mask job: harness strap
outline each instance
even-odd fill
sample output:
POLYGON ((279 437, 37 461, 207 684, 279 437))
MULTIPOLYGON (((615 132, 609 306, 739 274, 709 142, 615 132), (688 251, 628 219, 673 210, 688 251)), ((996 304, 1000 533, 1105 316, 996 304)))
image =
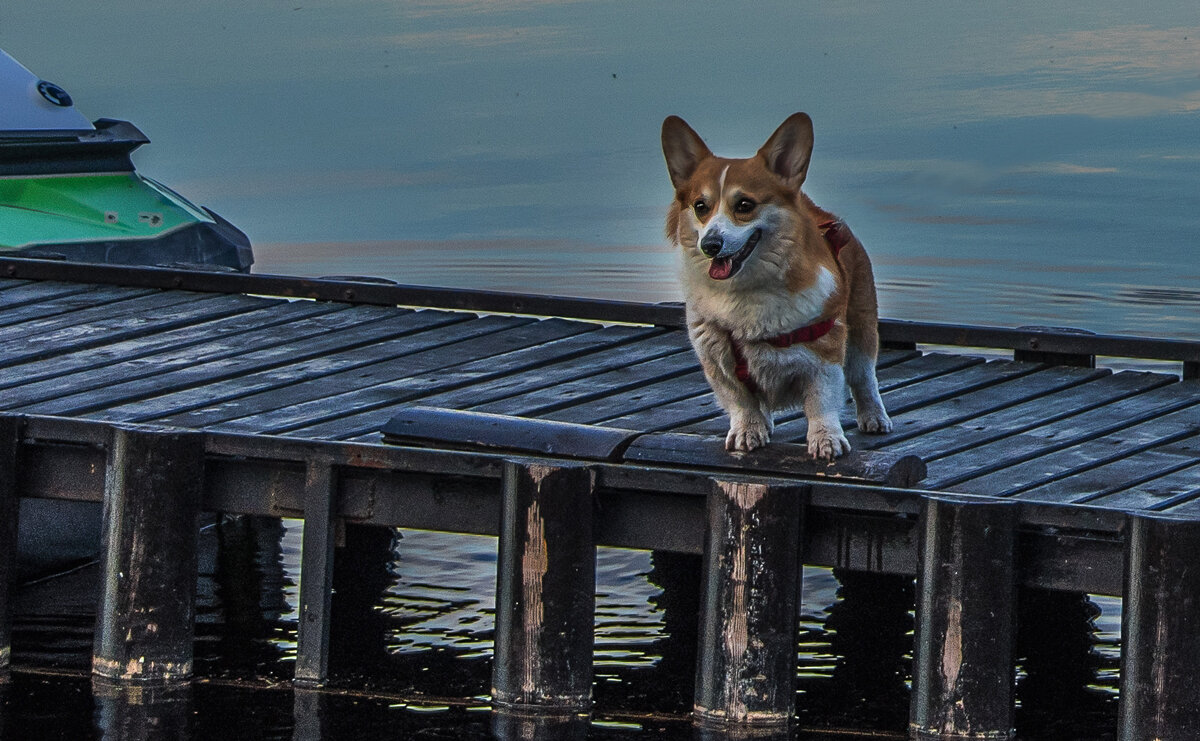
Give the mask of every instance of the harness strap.
MULTIPOLYGON (((834 318, 828 318, 782 334, 761 339, 766 343, 778 348, 786 348, 796 344, 812 342, 822 337, 832 329, 835 323, 834 318)), ((843 222, 836 220, 828 220, 817 225, 836 259, 842 248, 852 239, 852 234, 843 222)), ((740 341, 730 335, 731 350, 735 362, 734 371, 736 378, 752 393, 757 392, 759 388, 752 375, 740 341)))

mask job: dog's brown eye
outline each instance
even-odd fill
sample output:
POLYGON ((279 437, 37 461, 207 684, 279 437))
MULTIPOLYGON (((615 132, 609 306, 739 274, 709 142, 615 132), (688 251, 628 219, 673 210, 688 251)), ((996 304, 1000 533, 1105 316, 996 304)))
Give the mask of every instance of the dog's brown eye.
POLYGON ((746 198, 741 198, 735 203, 734 210, 736 214, 749 214, 755 209, 757 204, 753 200, 746 198))
POLYGON ((703 199, 699 199, 693 203, 693 209, 697 217, 702 217, 708 213, 709 207, 707 203, 703 199))

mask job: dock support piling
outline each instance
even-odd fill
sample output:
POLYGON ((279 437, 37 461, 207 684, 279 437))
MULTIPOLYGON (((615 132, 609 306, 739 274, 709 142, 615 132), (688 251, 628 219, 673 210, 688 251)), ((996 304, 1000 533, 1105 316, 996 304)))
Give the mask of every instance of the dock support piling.
POLYGON ((1138 515, 1129 517, 1128 526, 1124 596, 1122 611, 1122 642, 1119 729, 1118 741, 1143 741, 1200 738, 1200 684, 1196 681, 1195 664, 1200 648, 1200 521, 1138 515))
POLYGON ((1015 542, 1018 505, 1010 502, 972 502, 947 498, 926 498, 921 513, 920 559, 917 588, 910 737, 922 741, 939 741, 1013 738, 1013 706, 1016 579, 1015 542))
POLYGON ((495 645, 491 694, 498 711, 533 713, 577 714, 590 712, 594 634, 595 587, 595 544, 593 532, 593 506, 594 478, 591 470, 582 466, 555 466, 508 462, 504 472, 498 562, 495 645))
POLYGON ((192 672, 197 563, 197 524, 204 479, 203 435, 195 432, 149 430, 115 427, 112 432, 105 483, 102 534, 102 582, 94 644, 93 674, 116 680, 168 680, 189 678, 192 672))
POLYGON ((739 727, 786 728, 794 718, 797 653, 798 603, 800 590, 802 517, 808 496, 804 488, 714 481, 707 502, 703 591, 695 693, 694 718, 702 726, 735 729, 739 727))
POLYGON ((9 669, 11 653, 12 597, 12 583, 15 575, 18 544, 18 526, 19 504, 16 477, 17 456, 20 433, 20 417, 0 414, 0 682, 4 679, 9 669))
POLYGON ((335 536, 336 472, 331 464, 313 461, 309 463, 306 470, 304 498, 304 519, 300 579, 300 601, 296 663, 294 673, 295 683, 313 686, 323 684, 327 677, 335 536))

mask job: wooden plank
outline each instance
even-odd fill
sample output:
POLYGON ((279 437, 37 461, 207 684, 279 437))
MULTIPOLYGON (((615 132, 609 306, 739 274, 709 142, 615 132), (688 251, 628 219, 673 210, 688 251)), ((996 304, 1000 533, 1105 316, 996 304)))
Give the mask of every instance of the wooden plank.
POLYGON ((592 354, 529 369, 521 374, 490 382, 484 386, 471 386, 422 399, 424 405, 452 408, 470 408, 520 394, 602 374, 616 368, 682 352, 688 345, 681 332, 658 335, 627 344, 615 346, 592 354))
POLYGON ((346 390, 314 400, 221 423, 215 428, 231 432, 281 434, 296 428, 349 418, 353 415, 366 414, 371 420, 372 432, 388 419, 386 415, 381 419, 371 411, 383 407, 394 409, 399 405, 437 393, 469 386, 487 388, 489 381, 523 377, 523 372, 553 363, 580 357, 613 346, 661 334, 661 330, 645 327, 616 326, 598 329, 533 346, 360 388, 346 390))
POLYGON ((931 464, 931 477, 942 485, 951 478, 957 490, 980 494, 1009 495, 1089 467, 1194 433, 1199 419, 1200 382, 1181 382, 1111 405, 942 459, 931 464), (1162 400, 1165 390, 1175 392, 1162 400), (1127 402, 1140 401, 1137 406, 1127 402))
MULTIPOLYGON (((651 431, 670 431, 724 436, 728 428, 728 417, 717 404, 714 396, 703 389, 692 389, 693 393, 649 407, 644 405, 620 415, 604 420, 603 424, 622 427, 632 426, 651 431)), ((887 390, 907 387, 928 379, 984 363, 981 358, 959 357, 941 354, 929 354, 908 360, 879 371, 881 388, 887 390)), ((778 415, 773 441, 801 440, 808 424, 799 410, 778 415), (798 429, 802 433, 798 436, 794 435, 798 429)), ((849 428, 856 424, 853 413, 847 408, 842 411, 843 426, 849 428)))
POLYGON ((234 295, 230 296, 208 296, 174 307, 169 307, 151 317, 139 316, 124 316, 61 329, 49 334, 11 339, 5 343, 5 356, 0 361, 0 367, 8 367, 22 363, 150 335, 172 329, 247 312, 279 302, 271 299, 234 295))
POLYGON ((0 257, 0 273, 12 278, 76 281, 161 288, 172 288, 229 294, 240 293, 394 306, 405 306, 567 318, 676 327, 684 326, 684 312, 681 304, 650 304, 625 301, 511 293, 476 289, 467 290, 438 287, 371 283, 348 280, 300 278, 288 276, 186 270, 182 269, 102 264, 84 264, 0 257))
POLYGON ((968 421, 945 428, 924 432, 920 436, 895 443, 887 442, 889 449, 921 455, 928 461, 1027 430, 1145 392, 1151 389, 1176 382, 1176 378, 1165 374, 1129 371, 1124 371, 1106 376, 1013 406, 980 415, 968 421))
POLYGON ((924 477, 925 465, 915 456, 898 457, 885 452, 852 452, 831 462, 810 456, 805 445, 782 443, 769 445, 750 454, 732 453, 725 450, 723 440, 714 437, 673 433, 652 433, 636 437, 624 452, 624 461, 646 464, 680 466, 712 470, 722 469, 728 472, 814 476, 845 481, 856 479, 893 487, 913 487, 924 477))
MULTIPOLYGON (((0 257, 0 273, 9 278, 70 281, 228 293, 242 293, 386 305, 423 306, 463 310, 580 318, 606 322, 644 323, 666 327, 683 327, 685 317, 681 303, 655 304, 414 286, 383 285, 341 280, 312 279, 256 274, 222 273, 165 268, 82 264, 0 257)), ((1081 335, 1076 332, 1039 328, 1017 329, 881 319, 879 323, 881 342, 896 345, 935 344, 964 347, 992 347, 1054 353, 1183 361, 1193 368, 1200 362, 1200 342, 1107 335, 1081 335)))
MULTIPOLYGON (((91 310, 101 306, 110 306, 131 298, 162 293, 154 289, 114 287, 99 287, 94 290, 63 295, 45 301, 0 309, 0 326, 6 326, 36 319, 44 319, 69 313, 78 316, 75 312, 91 310)), ((89 317, 79 321, 90 321, 89 317)))
MULTIPOLYGON (((728 418, 717 403, 715 396, 705 384, 703 393, 689 395, 679 399, 647 408, 637 409, 622 415, 603 420, 603 425, 617 427, 629 427, 650 432, 677 432, 682 429, 689 429, 711 419, 718 419, 721 425, 720 432, 715 434, 697 433, 711 437, 718 436, 723 438, 728 428, 728 418)), ((700 387, 693 381, 695 388, 700 387)))
POLYGON ((0 291, 6 290, 24 285, 28 285, 34 282, 33 281, 12 279, 8 278, 0 278, 0 291))
MULTIPOLYGON (((136 362, 162 352, 185 352, 189 348, 243 333, 270 323, 272 317, 301 310, 292 308, 294 303, 264 307, 250 312, 201 322, 142 337, 130 339, 13 366, 9 372, 0 377, 0 388, 22 385, 41 380, 61 377, 94 369, 99 370, 118 363, 136 362)), ((354 307, 348 310, 358 314, 375 313, 375 320, 384 318, 383 310, 376 307, 354 307)))
POLYGON ((1135 456, 1139 465, 1145 460, 1150 465, 1158 463, 1159 467, 1137 482, 1124 481, 1119 487, 1113 487, 1086 501, 1089 506, 1105 507, 1124 511, 1139 510, 1160 511, 1169 514, 1176 514, 1174 508, 1185 503, 1200 494, 1200 465, 1194 456, 1190 461, 1174 456, 1165 456, 1152 450, 1135 456))
POLYGON ((484 317, 426 329, 428 323, 448 316, 440 312, 426 317, 427 312, 416 312, 384 322, 385 327, 377 327, 372 324, 339 334, 337 344, 320 353, 313 353, 309 347, 295 346, 292 354, 305 353, 307 359, 281 364, 277 362, 270 368, 236 375, 217 381, 206 378, 194 379, 190 385, 164 387, 155 396, 93 412, 87 416, 110 421, 143 422, 153 420, 172 425, 176 416, 193 410, 229 403, 252 394, 326 376, 336 372, 369 365, 377 360, 417 353, 428 348, 451 344, 535 320, 515 317, 484 317), (422 331, 411 333, 415 322, 422 331), (386 334, 380 338, 381 328, 386 334))
MULTIPOLYGON (((531 321, 509 318, 506 325, 495 328, 486 317, 455 328, 452 341, 439 341, 437 336, 427 333, 416 336, 410 344, 392 341, 346 355, 347 369, 292 383, 282 388, 274 388, 227 402, 202 407, 167 418, 165 423, 191 427, 220 427, 222 423, 285 409, 296 414, 298 405, 319 401, 321 410, 336 409, 339 404, 330 401, 331 391, 345 392, 386 383, 470 361, 488 358, 526 347, 539 345, 589 330, 598 329, 598 325, 562 320, 531 321)), ((325 360, 336 362, 341 356, 328 356, 325 360)))
POLYGON ((84 293, 95 289, 96 286, 84 283, 48 282, 24 282, 0 293, 0 311, 29 304, 47 301, 58 297, 84 293))
POLYGON ((158 292, 117 304, 133 303, 134 307, 128 311, 103 306, 82 310, 75 314, 50 316, 43 319, 37 318, 0 328, 0 343, 7 345, 19 340, 30 342, 39 337, 54 338, 75 333, 78 328, 87 328, 97 324, 104 326, 122 318, 134 321, 144 321, 146 317, 158 316, 168 311, 178 311, 198 302, 212 300, 202 294, 178 292, 158 292))
POLYGON ((1189 465, 1197 460, 1200 449, 1200 406, 1195 406, 1081 443, 971 481, 972 488, 979 486, 988 493, 1003 486, 998 495, 1031 500, 1083 503, 1101 494, 1153 478, 1157 472, 1166 472, 1189 465), (1175 444, 1176 453, 1162 452, 1168 444, 1175 444))
POLYGON ((1073 415, 980 445, 967 448, 931 462, 927 485, 937 487, 949 486, 971 478, 984 475, 1056 450, 1136 424, 1193 404, 1200 400, 1200 382, 1184 381, 1163 386, 1073 415))
MULTIPOLYGON (((2 405, 11 408, 99 389, 101 394, 87 397, 88 403, 95 404, 106 390, 127 382, 194 365, 198 357, 214 359, 247 353, 258 347, 267 347, 305 338, 347 326, 356 313, 349 305, 299 301, 240 315, 232 320, 220 320, 224 324, 235 324, 231 332, 179 332, 182 347, 174 347, 149 355, 126 359, 118 346, 105 347, 103 357, 111 360, 108 364, 26 383, 8 389, 2 396, 2 405)), ((52 365, 72 356, 61 356, 53 360, 42 361, 42 365, 52 365)), ((39 376, 35 370, 30 377, 39 376)))
MULTIPOLYGON (((894 398, 888 395, 903 388, 919 386, 936 378, 985 364, 984 359, 976 356, 961 356, 942 353, 927 353, 919 357, 876 371, 881 394, 890 413, 897 411, 894 398)), ((807 430, 807 422, 800 409, 777 416, 774 438, 778 440, 798 440, 805 437, 807 430)), ((854 415, 844 408, 841 416, 844 429, 851 429, 857 424, 854 415)), ((719 434, 725 434, 723 428, 719 434)))
MULTIPOLYGON (((654 429, 669 429, 673 432, 702 435, 724 435, 730 424, 724 411, 714 404, 714 398, 704 395, 695 397, 695 403, 677 402, 662 406, 662 416, 653 425, 654 429), (699 409, 707 410, 697 415, 699 409)), ((920 373, 931 372, 930 366, 938 366, 951 356, 939 355, 930 361, 918 360, 923 355, 914 350, 882 350, 875 367, 888 378, 887 373, 895 373, 890 378, 898 385, 910 382, 920 373), (909 361, 917 361, 916 365, 900 370, 888 370, 884 372, 883 368, 891 368, 909 361)), ((776 423, 781 423, 801 416, 796 412, 785 412, 776 418, 776 423)), ((981 360, 974 360, 970 362, 984 362, 981 360)))
MULTIPOLYGON (((1013 379, 1033 373, 1041 367, 1037 364, 1000 360, 986 362, 976 362, 961 368, 893 388, 882 390, 881 396, 890 415, 898 415, 1013 379)), ((795 441, 803 440, 807 433, 807 420, 802 417, 776 425, 773 439, 795 441)), ((844 430, 856 429, 857 423, 852 406, 842 408, 841 419, 844 430)), ((976 358, 963 358, 963 360, 980 360, 976 358)))
POLYGON ((882 396, 888 409, 898 414, 908 410, 923 407, 973 391, 989 387, 1011 379, 1029 375, 1044 367, 1039 364, 1002 360, 993 360, 977 364, 899 387, 883 391, 882 396))
MULTIPOLYGON (((576 356, 564 361, 530 367, 522 372, 443 393, 419 397, 423 405, 451 408, 464 408, 535 388, 543 387, 584 377, 643 358, 649 358, 677 352, 687 343, 678 333, 664 333, 585 355, 576 356)), ((344 439, 375 432, 386 422, 390 415, 389 410, 401 404, 387 398, 387 388, 364 389, 372 398, 370 408, 308 426, 290 429, 286 434, 324 439, 344 439)))
POLYGON ((525 416, 544 416, 561 408, 609 396, 622 394, 650 383, 671 379, 695 371, 697 364, 695 357, 686 351, 643 362, 622 366, 598 375, 545 388, 471 407, 475 411, 497 414, 525 416))
POLYGON ((981 415, 1020 404, 1066 388, 1070 388, 1101 377, 1111 375, 1111 371, 1060 366, 1055 366, 946 399, 915 410, 898 411, 890 415, 894 425, 892 432, 887 434, 866 434, 856 429, 846 431, 852 449, 877 449, 961 422, 973 421, 981 415))
POLYGON ((1169 488, 1177 493, 1173 497, 1165 498, 1158 504, 1148 509, 1155 509, 1172 516, 1195 517, 1200 514, 1200 465, 1182 470, 1148 483, 1139 488, 1145 489, 1149 494, 1169 488))
POLYGON ((522 455, 542 455, 588 461, 605 460, 617 461, 637 432, 504 415, 414 405, 401 408, 384 426, 382 430, 386 443, 412 447, 510 453, 522 455))
POLYGON ((172 369, 129 381, 111 380, 109 385, 85 392, 57 398, 27 407, 43 414, 81 414, 153 397, 171 389, 182 389, 223 381, 253 372, 319 357, 324 354, 464 320, 465 315, 436 312, 399 313, 377 307, 352 307, 322 322, 315 335, 280 344, 268 344, 260 349, 246 347, 247 352, 204 355, 204 347, 188 346, 177 350, 171 348, 172 369))
MULTIPOLYGON (((661 381, 644 385, 627 391, 562 408, 542 416, 547 419, 587 424, 601 424, 616 419, 628 419, 636 412, 655 409, 665 404, 710 393, 708 384, 702 372, 697 369, 685 374, 661 381)), ((648 429, 644 426, 637 425, 631 429, 648 429)))

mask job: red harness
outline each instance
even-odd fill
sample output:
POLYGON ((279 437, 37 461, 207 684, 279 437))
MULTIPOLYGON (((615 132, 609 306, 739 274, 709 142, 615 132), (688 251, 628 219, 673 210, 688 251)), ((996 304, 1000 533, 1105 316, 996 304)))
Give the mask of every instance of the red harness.
MULTIPOLYGON (((786 348, 797 344, 815 341, 829 332, 835 324, 834 318, 828 318, 779 335, 763 338, 759 340, 778 348, 786 348)), ((827 243, 835 258, 852 237, 851 232, 842 221, 830 220, 818 224, 827 243)), ((752 376, 740 342, 730 334, 731 348, 735 363, 735 377, 753 393, 758 391, 758 387, 752 376)))

